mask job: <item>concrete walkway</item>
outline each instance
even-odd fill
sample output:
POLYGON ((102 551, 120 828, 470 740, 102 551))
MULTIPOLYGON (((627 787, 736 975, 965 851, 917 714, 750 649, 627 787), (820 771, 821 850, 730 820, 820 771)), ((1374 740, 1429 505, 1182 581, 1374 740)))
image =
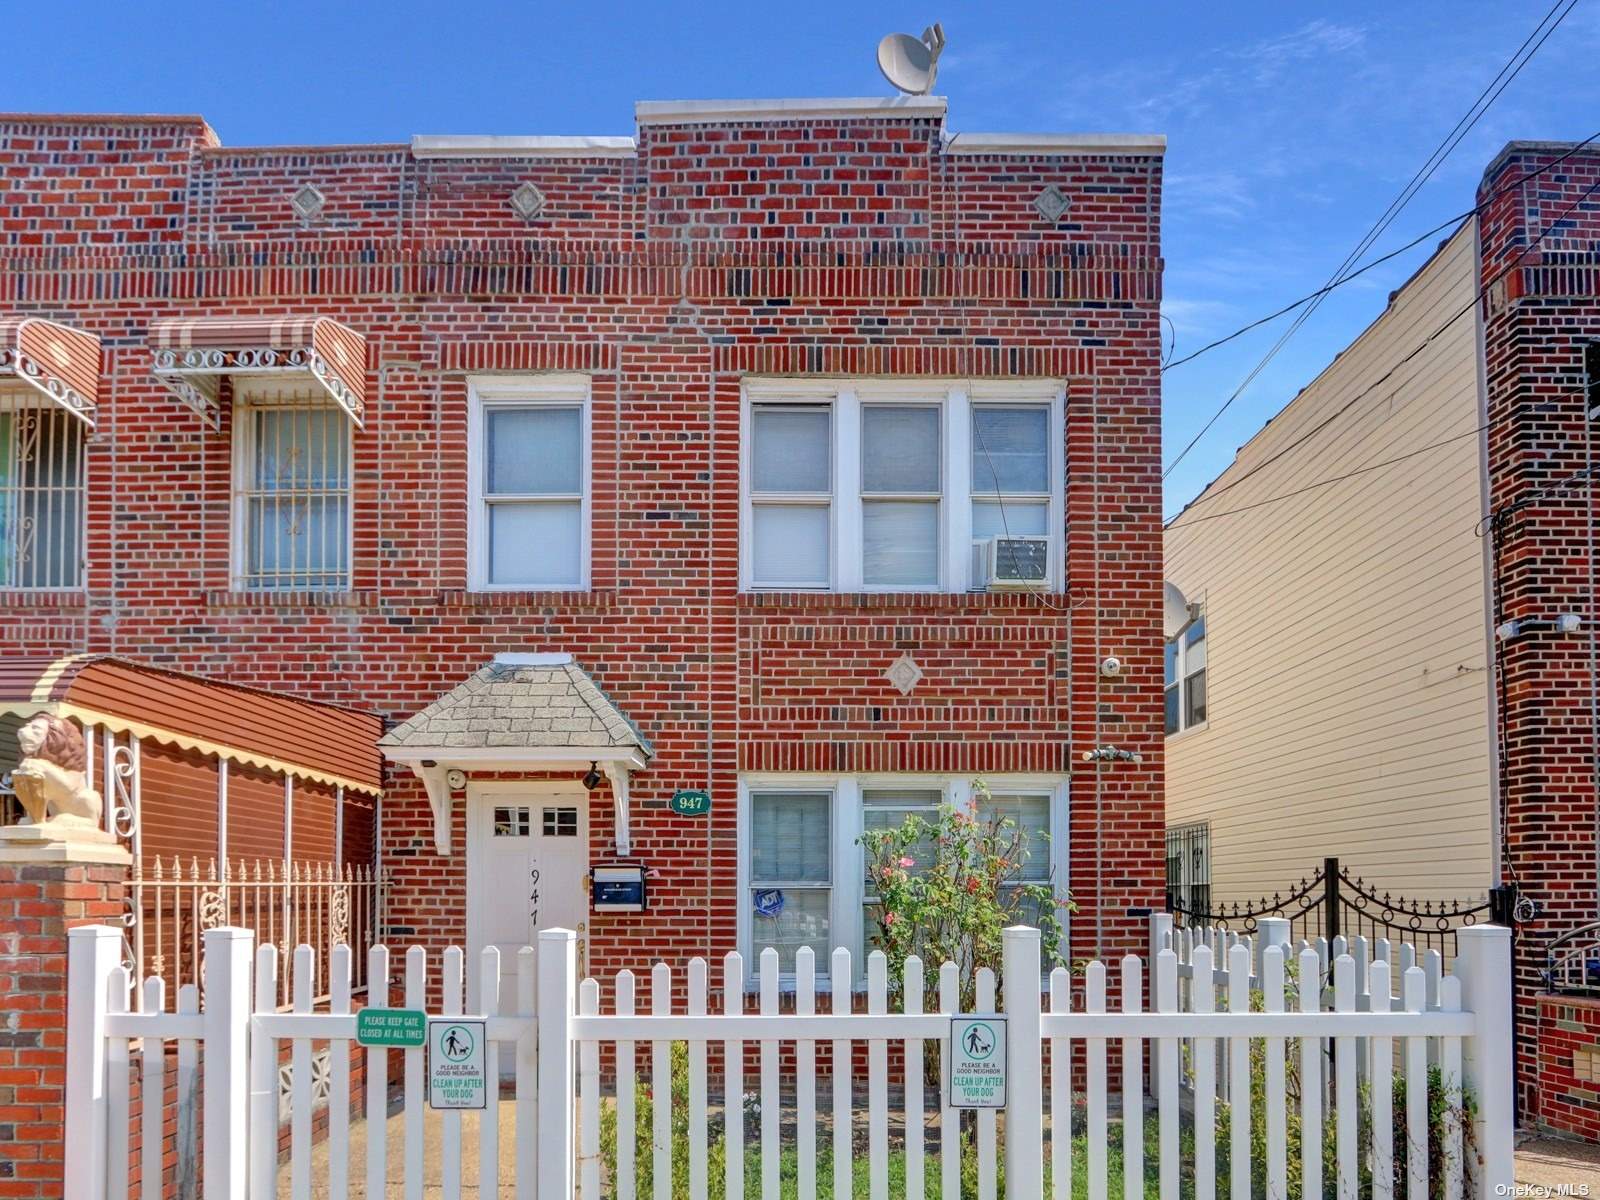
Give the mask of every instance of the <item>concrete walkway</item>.
POLYGON ((1559 1195, 1600 1197, 1600 1146, 1551 1138, 1537 1138, 1520 1145, 1516 1153, 1515 1183, 1530 1190, 1523 1194, 1533 1198, 1559 1195))

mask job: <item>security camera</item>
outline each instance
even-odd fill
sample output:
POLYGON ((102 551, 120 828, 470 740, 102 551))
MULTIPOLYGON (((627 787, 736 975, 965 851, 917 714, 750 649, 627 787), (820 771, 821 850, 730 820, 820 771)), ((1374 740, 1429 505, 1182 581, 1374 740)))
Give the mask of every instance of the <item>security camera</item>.
POLYGON ((1117 656, 1108 656, 1100 663, 1100 672, 1103 677, 1114 678, 1120 675, 1123 669, 1123 661, 1117 656))

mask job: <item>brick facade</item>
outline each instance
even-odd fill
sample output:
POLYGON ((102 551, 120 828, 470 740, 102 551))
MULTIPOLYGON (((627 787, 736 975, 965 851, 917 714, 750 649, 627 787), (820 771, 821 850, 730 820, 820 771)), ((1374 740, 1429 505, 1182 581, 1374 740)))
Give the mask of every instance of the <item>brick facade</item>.
POLYGON ((1600 155, 1589 149, 1526 184, 1506 186, 1569 151, 1570 146, 1514 142, 1489 166, 1479 198, 1500 192, 1482 217, 1480 227, 1490 504, 1500 514, 1494 551, 1498 581, 1494 622, 1524 621, 1517 635, 1499 639, 1503 877, 1540 906, 1537 920, 1519 928, 1516 959, 1518 1053, 1525 1114, 1535 1112, 1536 1095, 1547 1055, 1537 1031, 1547 940, 1600 917, 1597 826, 1599 724, 1594 706, 1600 681, 1596 664, 1597 569, 1595 532, 1600 490, 1594 475, 1600 430, 1587 418, 1585 352, 1600 336, 1600 192, 1600 155), (1549 622, 1560 614, 1578 614, 1584 623, 1577 632, 1559 632, 1549 622))
POLYGON ((3 1025, 0 1029, 0 1166, 0 1197, 52 1200, 62 1195, 64 1149, 61 1135, 65 1100, 67 930, 85 924, 120 924, 124 912, 125 865, 0 861, 0 994, 5 995, 3 1025))
MULTIPOLYGON (((653 741, 657 757, 633 782, 633 852, 658 870, 648 914, 592 919, 590 968, 601 971, 730 950, 735 939, 736 778, 751 770, 1070 774, 1070 886, 1082 908, 1072 931, 1073 955, 1139 950, 1163 881, 1159 347, 1161 157, 1147 146, 956 153, 939 110, 926 108, 641 123, 635 152, 421 157, 407 146, 226 149, 199 119, 0 117, 0 306, 95 330, 105 340, 100 425, 90 445, 87 590, 62 597, 0 595, 0 653, 105 651, 406 718, 502 651, 568 650, 653 741), (1057 379, 1065 390, 1065 596, 740 594, 738 576, 741 377, 751 373, 1057 379), (208 429, 153 380, 145 330, 160 316, 326 314, 364 333, 369 344, 367 425, 354 436, 352 587, 339 595, 236 593, 230 577, 230 404, 224 387, 221 430, 208 429), (583 371, 592 377, 592 586, 585 592, 472 593, 467 587, 467 372, 583 371), (686 821, 666 809, 674 788, 702 786, 714 794, 711 818, 686 821), (908 697, 884 680, 884 668, 910 649, 926 676, 908 697), (1105 743, 1140 752, 1143 762, 1084 767, 1081 752, 1105 743), (506 200, 526 180, 546 196, 538 219, 524 223, 506 200), (327 196, 320 219, 297 220, 288 200, 306 182, 327 196), (1070 201, 1060 221, 1045 223, 1031 202, 1050 183, 1070 201), (1096 670, 1108 653, 1128 664, 1114 680, 1096 670)), ((434 854, 430 805, 410 775, 394 773, 382 805, 382 854, 392 879, 389 938, 436 947, 463 939, 465 806, 456 805, 453 857, 434 854)), ((611 800, 604 784, 591 803, 591 859, 610 853, 611 800)))

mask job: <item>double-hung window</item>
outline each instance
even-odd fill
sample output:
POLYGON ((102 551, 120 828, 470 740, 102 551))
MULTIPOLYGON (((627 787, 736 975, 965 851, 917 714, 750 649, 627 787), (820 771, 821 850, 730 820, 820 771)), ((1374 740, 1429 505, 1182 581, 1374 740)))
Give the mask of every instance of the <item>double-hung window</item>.
MULTIPOLYGON (((906 853, 913 861, 909 869, 914 875, 925 871, 935 851, 933 831, 939 821, 939 808, 945 796, 941 789, 901 789, 867 788, 862 791, 862 828, 864 833, 878 833, 901 827, 910 815, 920 817, 931 829, 906 853)), ((864 881, 863 892, 862 938, 858 953, 863 965, 878 936, 881 911, 876 882, 872 877, 870 859, 864 844, 861 848, 864 881)))
MULTIPOLYGON (((1018 843, 1020 865, 1011 882, 1000 889, 1002 901, 1014 898, 1023 886, 1049 884, 1052 872, 1050 795, 1046 793, 993 793, 986 799, 980 799, 976 816, 985 822, 1000 816, 1012 823, 1002 834, 1002 838, 1015 837, 1018 843)), ((1036 924, 1040 916, 1038 902, 1030 897, 1022 897, 1017 918, 1027 924, 1036 924)))
POLYGON ((1169 735, 1207 722, 1207 652, 1205 615, 1202 607, 1197 617, 1180 635, 1167 641, 1165 648, 1165 730, 1169 735))
POLYGON ((745 385, 741 536, 741 586, 748 590, 809 590, 846 592, 964 592, 997 587, 1060 590, 1065 536, 1063 392, 1049 381, 973 381, 749 379, 745 385))
POLYGON ((828 588, 832 578, 832 409, 826 405, 773 404, 754 407, 750 423, 749 488, 753 551, 750 560, 750 576, 761 587, 828 588))
POLYGON ((825 974, 832 948, 833 815, 834 793, 827 790, 752 790, 749 803, 748 866, 752 973, 757 969, 761 952, 769 946, 777 949, 781 974, 793 975, 797 950, 804 945, 813 948, 817 973, 825 974))
POLYGON ((521 380, 485 379, 472 383, 469 429, 469 576, 474 590, 581 589, 588 586, 589 508, 589 397, 586 377, 560 376, 521 380))
POLYGON ((349 586, 351 542, 350 499, 352 446, 349 419, 340 408, 294 389, 281 389, 269 384, 256 391, 245 381, 236 381, 235 434, 235 585, 246 590, 343 590, 349 586))
MULTIPOLYGON (((1049 536, 1051 520, 1050 408, 1044 404, 974 403, 971 415, 972 532, 975 583, 982 583, 987 562, 986 547, 990 539, 1000 539, 999 550, 1012 557, 1019 557, 1020 538, 1049 536)), ((997 565, 1001 572, 1016 575, 1021 563, 1002 562, 997 565)))
POLYGON ((941 576, 942 410, 935 404, 864 404, 861 409, 862 582, 868 590, 938 590, 941 576))
POLYGON ((33 395, 0 393, 0 587, 19 589, 75 589, 83 586, 85 469, 85 426, 81 420, 57 404, 35 402, 33 395))

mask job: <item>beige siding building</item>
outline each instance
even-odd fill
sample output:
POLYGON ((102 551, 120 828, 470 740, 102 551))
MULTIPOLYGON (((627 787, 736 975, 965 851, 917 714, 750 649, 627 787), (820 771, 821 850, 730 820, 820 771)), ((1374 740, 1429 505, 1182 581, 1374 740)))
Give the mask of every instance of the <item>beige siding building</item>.
POLYGON ((1169 647, 1167 810, 1170 844, 1183 843, 1184 874, 1209 878, 1212 902, 1242 901, 1282 891, 1331 854, 1382 891, 1424 900, 1482 895, 1492 882, 1492 769, 1483 545, 1474 528, 1484 510, 1475 320, 1457 320, 1382 383, 1381 375, 1473 301, 1475 275, 1474 228, 1459 230, 1393 298, 1385 314, 1239 452, 1233 464, 1166 528, 1166 577, 1203 608, 1203 619, 1169 647))

